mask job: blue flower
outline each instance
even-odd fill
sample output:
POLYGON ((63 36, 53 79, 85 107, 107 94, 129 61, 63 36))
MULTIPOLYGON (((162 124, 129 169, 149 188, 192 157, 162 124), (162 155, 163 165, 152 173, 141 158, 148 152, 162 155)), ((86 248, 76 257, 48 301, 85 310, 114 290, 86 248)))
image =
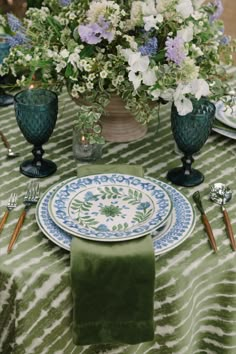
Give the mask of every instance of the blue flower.
POLYGON ((150 203, 148 202, 143 202, 141 203, 137 206, 137 210, 145 210, 149 208, 150 207, 150 203))
POLYGON ((93 194, 91 191, 89 191, 85 193, 84 199, 86 202, 94 200, 98 200, 98 196, 93 194))
POLYGON ((70 5, 72 1, 70 0, 59 0, 59 2, 60 6, 65 7, 65 6, 69 6, 70 5))
POLYGON ((16 16, 11 13, 7 13, 7 17, 9 26, 12 32, 16 32, 16 31, 24 29, 23 28, 22 23, 16 16))
POLYGON ((152 37, 143 45, 138 48, 139 52, 141 52, 142 55, 145 55, 150 56, 156 53, 158 49, 158 41, 156 37, 152 37))
POLYGON ((29 42, 29 41, 27 37, 24 33, 20 32, 18 32, 13 36, 8 35, 6 38, 6 42, 8 43, 10 47, 16 47, 14 46, 25 44, 29 42))
POLYGON ((223 45, 228 45, 230 41, 230 40, 229 36, 224 35, 220 40, 220 43, 223 45))
POLYGON ((223 5, 221 0, 215 0, 213 5, 215 8, 215 12, 211 15, 209 20, 211 21, 209 22, 212 22, 218 19, 219 19, 222 14, 224 10, 223 5))
POLYGON ((97 228, 98 231, 109 231, 109 230, 105 224, 100 224, 97 228))

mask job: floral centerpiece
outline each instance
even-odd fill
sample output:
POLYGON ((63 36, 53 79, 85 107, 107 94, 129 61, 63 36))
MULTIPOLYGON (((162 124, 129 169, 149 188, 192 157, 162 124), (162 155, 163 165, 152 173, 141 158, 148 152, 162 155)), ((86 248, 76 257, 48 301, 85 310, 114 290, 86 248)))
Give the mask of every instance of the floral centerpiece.
POLYGON ((125 100, 126 106, 135 116, 139 122, 146 123, 157 116, 157 105, 150 105, 150 101, 171 101, 175 103, 179 114, 185 115, 193 109, 191 98, 199 99, 203 95, 215 100, 227 94, 230 89, 227 85, 225 68, 221 63, 230 64, 235 42, 225 35, 223 23, 219 18, 223 10, 221 0, 205 4, 203 0, 147 0, 139 1, 121 0, 117 1, 109 0, 45 0, 41 8, 29 8, 22 22, 8 13, 8 40, 11 46, 10 54, 0 68, 0 74, 6 74, 10 72, 17 77, 17 84, 22 87, 28 86, 34 81, 42 86, 60 89, 66 84, 75 100, 82 97, 104 110, 112 94, 118 95, 125 100))

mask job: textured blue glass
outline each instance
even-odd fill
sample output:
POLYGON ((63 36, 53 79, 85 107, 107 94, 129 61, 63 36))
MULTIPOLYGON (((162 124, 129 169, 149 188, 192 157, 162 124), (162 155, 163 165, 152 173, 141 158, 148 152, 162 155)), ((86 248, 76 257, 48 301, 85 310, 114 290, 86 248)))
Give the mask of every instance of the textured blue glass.
POLYGON ((21 172, 29 177, 45 177, 55 172, 57 168, 54 162, 42 158, 44 152, 42 145, 48 141, 52 133, 56 123, 58 110, 58 99, 56 93, 43 89, 29 89, 18 93, 14 98, 14 101, 16 117, 17 122, 22 133, 28 142, 34 145, 32 152, 34 156, 33 160, 28 160, 23 162, 20 167, 21 172))
POLYGON ((41 145, 47 142, 52 133, 56 123, 57 118, 58 104, 58 100, 57 95, 53 92, 48 90, 40 89, 30 89, 18 93, 15 97, 15 106, 16 116, 17 122, 21 131, 28 142, 35 145, 41 145))
POLYGON ((9 54, 10 47, 9 44, 5 41, 5 37, 4 35, 0 35, 0 63, 1 65, 5 57, 7 57, 9 54))
POLYGON ((197 100, 193 101, 193 111, 185 116, 180 116, 177 111, 176 107, 172 104, 171 117, 171 125, 174 138, 180 150, 183 152, 191 155, 199 151, 206 141, 210 133, 212 128, 215 115, 215 108, 214 104, 203 98, 198 101, 197 100))

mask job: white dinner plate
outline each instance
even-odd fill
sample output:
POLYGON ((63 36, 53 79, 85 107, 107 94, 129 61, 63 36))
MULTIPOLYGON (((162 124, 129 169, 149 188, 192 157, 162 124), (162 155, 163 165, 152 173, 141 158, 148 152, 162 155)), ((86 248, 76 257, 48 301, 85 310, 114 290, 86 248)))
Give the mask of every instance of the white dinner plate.
POLYGON ((217 127, 213 127, 212 130, 222 135, 232 139, 236 139, 236 130, 235 132, 227 130, 222 129, 217 127))
POLYGON ((215 116, 219 121, 232 128, 236 129, 236 104, 231 107, 226 107, 223 101, 219 101, 215 103, 216 111, 215 116))
POLYGON ((108 174, 98 174, 79 178, 79 176, 66 182, 56 190, 49 203, 49 213, 52 219, 58 226, 72 235, 96 241, 110 242, 113 241, 124 241, 143 236, 155 230, 159 227, 164 224, 170 215, 172 207, 170 198, 167 192, 159 185, 147 179, 123 174, 112 173, 108 174))
MULTIPOLYGON (((169 194, 173 204, 173 209, 170 217, 164 227, 153 233, 153 244, 155 255, 159 255, 173 249, 182 243, 191 233, 195 224, 195 213, 190 203, 186 197, 173 187, 161 181, 152 178, 146 177, 149 180, 157 184, 167 191, 169 194)), ((51 198, 57 189, 61 187, 65 182, 61 182, 60 184, 50 187, 42 196, 36 207, 36 218, 38 225, 41 230, 53 243, 66 250, 70 251, 71 240, 73 236, 60 228, 54 223, 49 214, 49 203, 51 198)))

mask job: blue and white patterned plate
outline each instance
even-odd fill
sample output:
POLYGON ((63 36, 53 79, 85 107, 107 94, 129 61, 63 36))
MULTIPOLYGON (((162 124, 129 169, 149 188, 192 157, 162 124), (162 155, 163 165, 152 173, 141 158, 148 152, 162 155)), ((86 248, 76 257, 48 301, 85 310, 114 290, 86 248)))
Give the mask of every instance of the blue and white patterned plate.
MULTIPOLYGON (((156 183, 166 190, 169 194, 173 204, 173 210, 167 224, 158 231, 153 233, 153 243, 155 255, 163 254, 176 247, 184 241, 189 236, 195 225, 195 214, 191 205, 187 198, 173 187, 163 182, 148 177, 148 179, 154 183, 156 183)), ((70 245, 73 236, 59 228, 51 219, 48 210, 49 202, 54 192, 64 184, 64 181, 58 185, 53 186, 44 193, 37 205, 36 210, 36 219, 39 226, 42 231, 53 243, 66 250, 70 251, 70 245)))
POLYGON ((172 207, 170 198, 167 192, 160 186, 147 179, 123 174, 112 173, 110 174, 100 174, 83 177, 67 181, 60 187, 56 191, 50 200, 49 205, 49 213, 53 221, 61 228, 71 234, 80 237, 96 241, 124 241, 140 237, 155 230, 159 227, 164 224, 170 215, 172 207))

